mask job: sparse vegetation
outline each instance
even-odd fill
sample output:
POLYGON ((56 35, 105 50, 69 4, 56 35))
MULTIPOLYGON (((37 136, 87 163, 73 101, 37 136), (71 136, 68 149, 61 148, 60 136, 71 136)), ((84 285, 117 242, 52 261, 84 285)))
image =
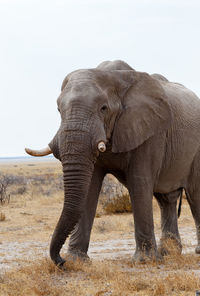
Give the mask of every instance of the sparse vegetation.
MULTIPOLYGON (((0 244, 5 243, 24 244, 23 251, 17 245, 12 251, 13 258, 4 260, 3 259, 8 249, 0 252, 0 259, 2 263, 0 273, 0 295, 7 296, 35 295, 40 296, 48 295, 57 296, 73 295, 110 296, 129 295, 144 296, 163 296, 167 295, 174 296, 194 296, 196 290, 200 290, 200 280, 199 276, 200 256, 193 253, 178 255, 172 244, 168 243, 167 248, 171 250, 169 255, 161 263, 151 262, 144 264, 134 263, 132 259, 134 250, 132 243, 124 246, 124 250, 129 252, 115 260, 102 260, 102 249, 97 250, 100 260, 94 259, 89 263, 77 261, 73 262, 68 260, 64 270, 58 270, 49 259, 45 259, 42 252, 37 253, 44 243, 45 255, 47 250, 52 233, 61 212, 63 201, 62 173, 58 163, 47 163, 21 164, 3 167, 2 171, 9 181, 5 192, 11 196, 9 204, 5 201, 0 212, 1 230, 0 244), (12 269, 6 272, 3 264, 9 264, 12 269), (18 256, 18 252, 23 253, 23 258, 18 256)), ((121 184, 120 187, 110 175, 105 181, 105 185, 102 190, 98 210, 101 214, 95 219, 91 239, 97 246, 103 242, 107 244, 109 256, 118 251, 117 241, 134 238, 134 226, 132 214, 127 213, 131 209, 130 201, 126 190, 121 184), (109 241, 116 240, 116 246, 109 250, 109 241), (124 210, 126 213, 121 214, 124 210)), ((191 235, 190 229, 195 227, 186 199, 184 200, 179 224, 191 235)), ((156 201, 153 202, 155 229, 160 235, 160 214, 156 201)), ((187 248, 189 243, 186 239, 183 243, 187 248)))
MULTIPOLYGON (((155 296, 176 295, 194 296, 195 291, 200 287, 200 278, 194 271, 176 270, 169 272, 169 265, 164 263, 162 266, 162 273, 158 274, 159 269, 159 265, 155 263, 149 263, 145 265, 134 265, 130 266, 129 261, 125 260, 111 261, 113 260, 105 260, 104 262, 96 261, 91 263, 76 261, 75 262, 69 261, 65 266, 65 270, 59 270, 48 260, 45 259, 37 263, 32 263, 28 266, 21 268, 16 271, 7 272, 1 279, 0 292, 3 296, 11 295, 51 295, 55 296, 74 295, 126 295, 140 295, 144 296, 153 295, 155 296)), ((197 269, 197 263, 192 267, 197 269)))

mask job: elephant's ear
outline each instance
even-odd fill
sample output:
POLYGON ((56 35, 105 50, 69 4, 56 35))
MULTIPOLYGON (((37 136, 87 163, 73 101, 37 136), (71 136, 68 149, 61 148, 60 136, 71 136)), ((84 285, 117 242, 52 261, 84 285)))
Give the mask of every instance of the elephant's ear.
POLYGON ((148 74, 136 72, 135 74, 136 78, 134 82, 130 87, 122 99, 122 107, 121 112, 116 120, 112 137, 112 151, 116 153, 129 151, 135 149, 149 138, 158 133, 167 130, 171 122, 171 115, 170 108, 168 104, 162 87, 159 82, 149 76, 148 74))

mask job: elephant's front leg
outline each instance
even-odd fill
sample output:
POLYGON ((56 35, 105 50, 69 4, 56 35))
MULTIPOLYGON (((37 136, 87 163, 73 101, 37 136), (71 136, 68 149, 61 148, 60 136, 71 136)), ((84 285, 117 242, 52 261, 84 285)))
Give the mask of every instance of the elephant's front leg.
POLYGON ((84 210, 82 214, 81 218, 75 228, 71 235, 68 248, 68 253, 74 257, 74 258, 78 257, 85 258, 89 258, 87 254, 88 249, 89 245, 91 231, 96 211, 96 210, 98 199, 102 184, 105 174, 104 170, 102 168, 96 167, 94 171, 87 199, 85 203, 84 210))
POLYGON ((159 256, 157 252, 156 242, 154 233, 153 212, 152 205, 153 191, 151 183, 149 179, 141 176, 142 177, 138 176, 133 178, 133 180, 129 182, 129 189, 133 210, 135 229, 136 249, 134 259, 137 261, 142 262, 149 258, 152 259, 159 259, 159 256))

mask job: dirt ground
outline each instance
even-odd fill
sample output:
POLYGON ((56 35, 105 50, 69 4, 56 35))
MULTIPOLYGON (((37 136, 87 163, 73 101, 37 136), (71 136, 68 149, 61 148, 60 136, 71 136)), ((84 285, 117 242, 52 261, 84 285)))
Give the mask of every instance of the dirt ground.
MULTIPOLYGON (((103 215, 95 218, 89 250, 90 262, 72 262, 68 260, 64 270, 60 271, 49 261, 49 245, 51 237, 62 208, 63 196, 62 190, 43 194, 44 189, 41 193, 41 188, 35 188, 36 184, 33 188, 24 194, 10 195, 10 202, 0 206, 0 295, 102 295, 106 296, 111 295, 195 295, 195 291, 200 289, 200 256, 194 254, 196 242, 195 226, 186 200, 183 201, 181 216, 179 220, 179 226, 183 247, 183 252, 181 256, 174 251, 160 263, 150 262, 144 264, 134 263, 132 259, 135 249, 133 214, 103 215)), ((52 174, 61 174, 61 168, 57 162, 53 162, 7 164, 1 165, 1 173, 8 174, 15 174, 24 176, 52 174)), ((153 200, 155 231, 158 244, 160 235, 160 214, 157 204, 153 200)), ((62 255, 66 256, 68 241, 62 249, 62 255)))

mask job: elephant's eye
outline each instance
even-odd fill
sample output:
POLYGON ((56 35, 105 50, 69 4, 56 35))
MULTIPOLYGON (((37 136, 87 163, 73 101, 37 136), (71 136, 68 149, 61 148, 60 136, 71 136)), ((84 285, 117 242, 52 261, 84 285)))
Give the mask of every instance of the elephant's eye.
POLYGON ((58 112, 60 112, 60 110, 61 109, 57 108, 58 112))
POLYGON ((101 108, 101 112, 103 113, 107 111, 108 110, 108 106, 107 105, 103 105, 101 108))

